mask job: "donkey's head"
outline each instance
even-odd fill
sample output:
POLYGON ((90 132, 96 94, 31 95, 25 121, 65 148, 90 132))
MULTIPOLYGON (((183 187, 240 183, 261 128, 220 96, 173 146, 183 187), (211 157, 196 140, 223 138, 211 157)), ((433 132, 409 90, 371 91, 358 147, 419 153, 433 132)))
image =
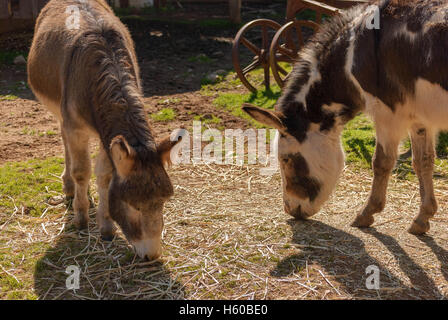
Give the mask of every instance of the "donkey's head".
POLYGON ((351 72, 354 59, 354 38, 349 28, 350 17, 355 16, 355 12, 348 17, 334 20, 322 28, 301 52, 282 94, 276 105, 275 112, 249 105, 244 105, 243 110, 258 121, 279 130, 278 155, 283 185, 284 211, 297 218, 306 218, 317 213, 333 191, 344 166, 344 155, 340 138, 344 124, 365 107, 365 101, 351 72))
POLYGON ((287 127, 288 122, 282 113, 271 111, 253 106, 246 105, 242 108, 256 120, 279 130, 278 140, 274 142, 278 144, 278 157, 282 180, 284 204, 285 211, 296 218, 305 219, 317 213, 323 204, 329 197, 336 184, 344 163, 344 156, 341 146, 339 135, 330 135, 322 133, 318 125, 310 125, 305 134, 305 138, 297 137, 297 131, 287 127))
POLYGON ((154 148, 141 147, 132 147, 123 136, 117 136, 112 141, 110 147, 110 153, 115 169, 109 188, 109 208, 111 216, 120 226, 127 239, 134 247, 139 256, 150 260, 158 258, 161 253, 161 236, 163 228, 163 205, 173 194, 173 188, 163 164, 170 164, 170 151, 175 144, 180 141, 181 137, 176 141, 171 141, 169 137, 165 139, 154 148))

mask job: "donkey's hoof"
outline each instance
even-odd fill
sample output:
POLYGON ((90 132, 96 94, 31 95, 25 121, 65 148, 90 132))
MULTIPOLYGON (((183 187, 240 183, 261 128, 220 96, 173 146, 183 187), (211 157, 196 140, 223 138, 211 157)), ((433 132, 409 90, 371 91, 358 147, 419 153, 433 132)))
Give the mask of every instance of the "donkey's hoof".
POLYGON ((75 216, 74 223, 75 227, 79 230, 81 230, 88 229, 88 219, 84 218, 85 217, 80 218, 77 216, 75 216))
POLYGON ((68 198, 74 198, 75 190, 75 186, 73 182, 64 182, 63 187, 63 192, 66 196, 68 198))
POLYGON ((115 236, 115 233, 116 229, 114 228, 100 228, 100 232, 101 238, 103 241, 109 242, 113 240, 115 236))
POLYGON ((373 224, 374 220, 373 216, 358 215, 354 221, 351 225, 353 227, 364 228, 369 227, 373 224))
POLYGON ((110 242, 114 239, 115 235, 116 234, 102 234, 101 232, 101 240, 105 241, 106 242, 110 242))
POLYGON ((430 227, 430 226, 429 222, 423 222, 415 220, 414 220, 412 224, 408 230, 409 233, 416 235, 421 235, 429 231, 430 227))

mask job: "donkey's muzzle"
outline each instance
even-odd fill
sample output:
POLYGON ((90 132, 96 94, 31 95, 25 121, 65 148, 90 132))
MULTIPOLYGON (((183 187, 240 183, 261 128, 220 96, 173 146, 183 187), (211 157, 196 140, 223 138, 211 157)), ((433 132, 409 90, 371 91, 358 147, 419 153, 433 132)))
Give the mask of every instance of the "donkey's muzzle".
POLYGON ((295 219, 300 220, 305 220, 309 218, 309 215, 302 211, 300 204, 298 207, 292 208, 291 207, 288 201, 284 201, 284 208, 285 212, 294 217, 295 219))
POLYGON ((147 238, 149 239, 138 240, 140 241, 135 241, 132 243, 136 252, 140 258, 145 259, 150 261, 155 260, 160 257, 160 256, 162 252, 161 242, 160 238, 147 238))

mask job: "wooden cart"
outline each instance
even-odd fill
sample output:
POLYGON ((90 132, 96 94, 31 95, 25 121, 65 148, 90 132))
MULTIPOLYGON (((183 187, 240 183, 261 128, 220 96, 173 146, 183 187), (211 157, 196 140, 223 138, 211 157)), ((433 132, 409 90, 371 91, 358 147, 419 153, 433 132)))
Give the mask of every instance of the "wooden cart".
POLYGON ((289 74, 288 71, 296 59, 299 51, 304 46, 307 36, 318 30, 319 26, 322 22, 324 16, 330 17, 338 14, 342 10, 360 4, 367 3, 367 0, 322 0, 318 1, 310 0, 287 0, 286 24, 282 26, 273 20, 265 19, 259 19, 249 22, 241 28, 234 39, 232 53, 233 63, 236 73, 246 88, 253 92, 257 92, 257 87, 250 75, 252 71, 261 68, 264 70, 264 87, 269 91, 271 74, 279 86, 283 86, 289 74), (308 9, 314 12, 314 20, 297 20, 296 15, 308 9), (243 67, 241 58, 244 50, 247 51, 252 58, 247 65, 243 67))

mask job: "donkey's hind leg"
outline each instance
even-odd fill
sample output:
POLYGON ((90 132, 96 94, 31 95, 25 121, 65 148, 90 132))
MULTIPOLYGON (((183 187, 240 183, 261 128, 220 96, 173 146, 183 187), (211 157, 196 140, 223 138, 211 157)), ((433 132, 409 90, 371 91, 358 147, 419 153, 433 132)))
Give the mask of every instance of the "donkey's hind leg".
POLYGON ((428 129, 421 126, 414 126, 410 132, 412 146, 413 160, 413 167, 418 177, 420 186, 421 204, 419 213, 415 218, 411 226, 408 231, 413 234, 422 234, 426 232, 430 229, 429 220, 437 212, 437 202, 434 195, 433 182, 433 175, 435 154, 434 143, 435 134, 428 129))
POLYGON ((109 185, 112 177, 113 171, 113 167, 103 147, 101 146, 96 162, 95 169, 95 173, 97 177, 97 182, 99 197, 99 203, 96 216, 98 228, 99 228, 102 239, 108 241, 112 240, 115 234, 116 228, 109 214, 109 204, 108 199, 109 185))
POLYGON ((71 175, 71 167, 70 165, 71 161, 69 152, 68 147, 66 135, 64 128, 61 125, 62 141, 63 139, 64 148, 65 166, 64 171, 62 175, 63 185, 63 191, 65 194, 67 198, 72 198, 74 197, 75 189, 75 184, 73 179, 71 175))
POLYGON ((70 158, 70 174, 75 183, 75 188, 73 206, 75 217, 74 221, 75 225, 78 229, 84 229, 88 227, 88 210, 90 206, 88 195, 89 182, 91 174, 91 163, 88 144, 89 140, 89 136, 85 131, 79 130, 69 130, 65 129, 65 138, 70 158))

